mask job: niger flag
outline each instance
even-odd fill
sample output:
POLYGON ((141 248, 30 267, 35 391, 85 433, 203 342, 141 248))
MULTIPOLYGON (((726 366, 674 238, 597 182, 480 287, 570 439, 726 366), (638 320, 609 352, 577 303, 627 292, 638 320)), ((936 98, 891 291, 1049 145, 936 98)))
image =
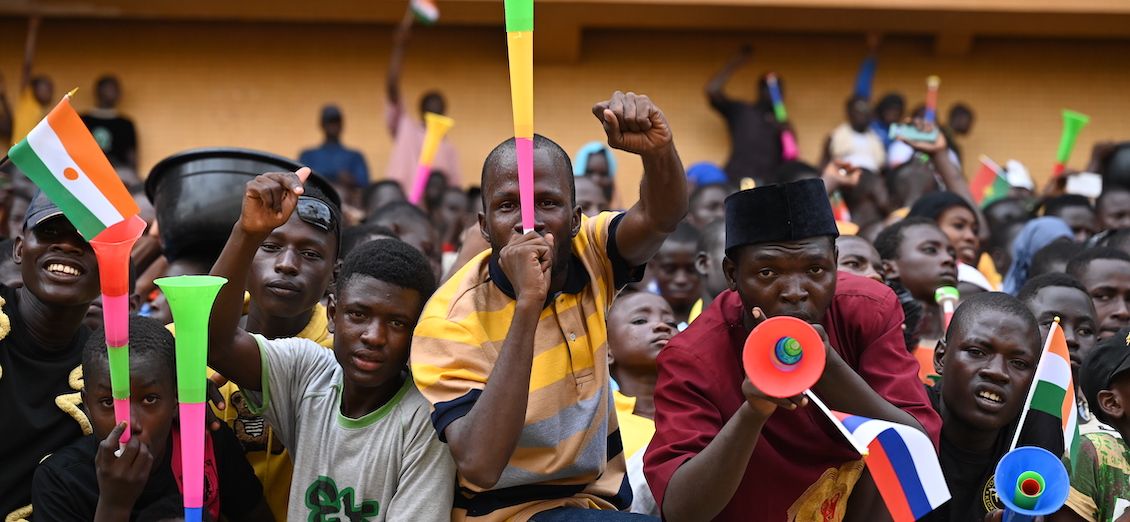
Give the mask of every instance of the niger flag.
POLYGON ((89 241, 107 228, 138 214, 139 208, 91 134, 71 105, 69 93, 22 141, 12 147, 9 152, 10 159, 58 206, 83 237, 89 241))
POLYGON ((1020 418, 1020 426, 1012 447, 1029 446, 1038 446, 1060 456, 1068 456, 1072 465, 1076 464, 1080 437, 1078 426, 1078 415, 1075 386, 1072 381, 1070 358, 1064 334, 1058 322, 1053 322, 1029 392, 1027 404, 1020 418))

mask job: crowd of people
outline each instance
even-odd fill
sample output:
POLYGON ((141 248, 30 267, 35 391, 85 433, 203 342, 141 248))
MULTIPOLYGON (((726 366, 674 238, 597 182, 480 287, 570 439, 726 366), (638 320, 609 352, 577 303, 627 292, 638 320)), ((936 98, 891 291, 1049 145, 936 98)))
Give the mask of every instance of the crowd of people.
MULTIPOLYGON (((872 97, 880 38, 868 37, 869 53, 845 105, 845 122, 830 133, 819 161, 789 158, 781 138, 794 123, 778 121, 765 77, 753 103, 727 97, 723 86, 753 55, 746 46, 705 86, 705 97, 730 130, 733 151, 725 163, 682 164, 667 117, 648 96, 620 91, 593 106, 593 140, 571 156, 549 136, 534 138, 534 229, 523 232, 514 139, 485 152, 479 183, 465 188, 453 143, 442 144, 419 205, 405 198, 424 137, 423 114, 446 112, 442 93, 424 93, 416 116, 407 108, 399 77, 413 19, 407 15, 397 29, 387 82, 388 128, 394 144, 385 170, 371 173, 363 155, 342 145, 343 115, 332 103, 320 111, 325 143, 301 153, 293 168, 250 175, 219 241, 190 242, 191 213, 162 214, 154 191, 136 175, 137 141, 133 123, 115 111, 121 88, 112 75, 96 80, 98 105, 83 118, 141 207, 151 229, 134 248, 131 273, 130 424, 116 424, 94 251, 60 211, 12 163, 2 165, 0 292, 0 457, 0 512, 8 520, 169 520, 181 516, 182 494, 173 319, 155 277, 206 272, 228 279, 214 305, 207 334, 211 411, 205 455, 205 518, 209 520, 885 520, 890 515, 860 455, 805 397, 769 397, 743 372, 742 350, 751 331, 768 318, 792 315, 819 331, 828 363, 813 390, 834 410, 911 426, 933 441, 952 498, 925 519, 948 522, 992 520, 1002 514, 992 474, 1013 438, 1051 324, 1062 326, 1070 352, 1083 438, 1067 502, 1049 521, 1107 521, 1126 516, 1130 483, 1130 286, 1130 143, 1099 143, 1083 172, 1103 179, 1101 194, 1068 194, 1071 170, 1038 188, 1021 164, 1008 165, 1009 192, 987 200, 973 193, 957 141, 972 130, 974 112, 958 103, 938 125, 896 93, 872 97), (615 148, 634 156, 644 167, 638 194, 617 194, 615 148), (961 302, 949 320, 935 297, 939 287, 957 287, 961 302), (890 125, 906 121, 930 140, 891 136, 890 125)), ((31 74, 38 21, 32 20, 16 109, 0 94, 0 138, 17 143, 56 100, 49 77, 31 74)), ((149 186, 177 178, 164 171, 149 186)))

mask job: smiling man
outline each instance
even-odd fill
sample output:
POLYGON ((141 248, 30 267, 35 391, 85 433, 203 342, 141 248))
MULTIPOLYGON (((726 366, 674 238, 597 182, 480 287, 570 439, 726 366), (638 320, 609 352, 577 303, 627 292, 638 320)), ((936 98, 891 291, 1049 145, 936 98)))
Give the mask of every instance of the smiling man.
POLYGON ((326 309, 334 336, 332 352, 306 338, 271 339, 249 333, 238 326, 248 275, 263 244, 271 245, 274 230, 288 225, 292 213, 301 213, 303 186, 294 173, 268 173, 248 182, 240 217, 212 273, 229 279, 216 300, 209 326, 209 365, 240 385, 250 411, 265 417, 285 447, 290 449, 294 467, 286 521, 338 517, 371 521, 396 520, 449 521, 454 472, 451 457, 427 420, 428 403, 415 388, 406 368, 413 327, 436 284, 428 262, 418 251, 398 240, 377 240, 358 247, 343 263, 338 283, 326 309))
POLYGON ((935 352, 935 368, 943 377, 939 386, 929 389, 930 399, 942 418, 940 462, 952 498, 925 518, 932 522, 963 522, 984 520, 985 515, 1003 507, 996 495, 993 475, 998 461, 1009 449, 1011 438, 1027 395, 1041 351, 1040 335, 1036 320, 1023 303, 1005 293, 994 292, 975 295, 963 302, 955 312, 944 341, 935 352))
POLYGON ((440 436, 450 447, 460 475, 453 520, 621 520, 635 517, 615 510, 628 508, 632 498, 616 416, 609 393, 606 317, 620 287, 639 279, 639 267, 648 261, 686 213, 686 180, 665 115, 645 96, 616 92, 611 99, 594 105, 593 112, 603 125, 611 146, 640 156, 645 169, 638 203, 626 212, 584 217, 576 202, 569 156, 554 142, 540 135, 533 139, 535 230, 523 234, 514 140, 503 141, 485 160, 482 177, 484 212, 478 216, 482 235, 493 248, 476 256, 448 280, 428 304, 416 332, 412 352, 413 378, 433 406, 432 420, 440 436))
MULTIPOLYGON (((797 408, 806 404, 803 398, 769 399, 746 378, 741 366, 744 343, 752 329, 766 317, 793 316, 811 323, 825 335, 826 369, 813 389, 830 407, 843 412, 901 423, 923 430, 936 441, 940 422, 917 381, 917 364, 905 347, 902 332, 903 315, 893 291, 874 280, 837 271, 836 226, 822 180, 811 179, 739 192, 726 199, 726 258, 722 265, 730 286, 683 332, 671 340, 659 356, 655 401, 657 430, 645 457, 645 474, 663 514, 667 520, 813 520, 829 509, 837 519, 853 508, 850 497, 863 468, 861 460, 816 408, 797 408)), ((874 489, 860 493, 873 500, 874 489)))
POLYGON ((89 422, 79 409, 81 382, 80 366, 83 347, 91 332, 81 324, 91 303, 100 294, 97 264, 93 250, 56 206, 40 193, 33 198, 26 215, 22 234, 16 239, 13 258, 19 266, 24 286, 18 289, 0 285, 0 310, 7 320, 0 322, 0 403, 0 425, 9 428, 0 441, 0 515, 16 514, 13 519, 27 518, 31 512, 31 479, 36 465, 46 456, 90 432, 89 422))

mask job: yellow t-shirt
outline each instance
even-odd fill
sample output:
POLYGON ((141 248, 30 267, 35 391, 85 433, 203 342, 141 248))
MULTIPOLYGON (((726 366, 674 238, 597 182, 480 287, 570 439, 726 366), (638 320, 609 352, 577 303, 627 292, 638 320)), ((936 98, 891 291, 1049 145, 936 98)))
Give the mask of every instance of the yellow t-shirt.
POLYGON ((616 391, 613 395, 620 431, 625 456, 629 457, 646 448, 655 432, 655 425, 654 420, 633 414, 636 399, 616 391))
POLYGON ((31 87, 22 90, 12 115, 12 143, 14 144, 24 139, 29 132, 41 121, 48 111, 48 107, 39 104, 35 98, 31 87))

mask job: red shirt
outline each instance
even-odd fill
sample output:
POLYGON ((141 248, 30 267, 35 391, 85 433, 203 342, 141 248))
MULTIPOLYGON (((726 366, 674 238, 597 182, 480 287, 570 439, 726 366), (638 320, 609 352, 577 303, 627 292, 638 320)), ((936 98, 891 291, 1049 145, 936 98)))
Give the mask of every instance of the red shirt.
MULTIPOLYGON (((748 333, 742 323, 743 307, 737 292, 725 291, 685 331, 674 337, 658 357, 658 379, 655 392, 656 432, 644 457, 644 471, 659 507, 671 476, 682 464, 703 450, 745 401, 741 388, 744 377, 740 356, 748 333)), ((837 290, 823 320, 832 347, 879 395, 916 418, 937 446, 941 423, 917 377, 918 363, 906 349, 902 332, 903 313, 893 292, 886 286, 867 278, 841 273, 837 277, 837 290)), ((738 490, 716 520, 785 520, 788 508, 827 470, 861 458, 814 405, 793 411, 778 409, 764 426, 738 490)))

